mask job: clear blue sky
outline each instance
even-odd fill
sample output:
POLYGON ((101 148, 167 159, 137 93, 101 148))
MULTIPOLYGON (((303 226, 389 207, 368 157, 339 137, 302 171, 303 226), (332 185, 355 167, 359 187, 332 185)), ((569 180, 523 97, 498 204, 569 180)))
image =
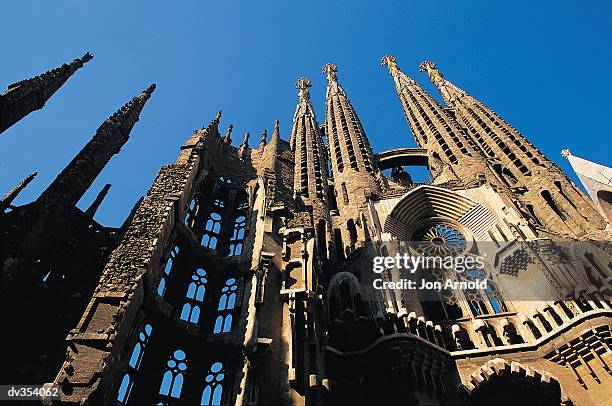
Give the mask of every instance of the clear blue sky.
POLYGON ((312 98, 320 121, 324 115, 325 78, 320 67, 331 61, 339 66, 339 77, 361 118, 375 151, 414 144, 391 81, 379 58, 388 53, 397 56, 400 67, 438 98, 438 94, 417 65, 425 59, 434 60, 444 75, 492 107, 567 171, 571 171, 559 154, 567 146, 575 154, 610 166, 612 85, 607 76, 612 69, 612 8, 609 2, 391 1, 377 3, 370 1, 162 1, 0 1, 0 39, 0 87, 40 73, 91 51, 95 58, 74 76, 45 106, 0 135, 0 194, 5 192, 31 171, 39 171, 39 175, 15 203, 21 204, 34 200, 93 134, 102 121, 124 103, 154 81, 158 86, 124 148, 108 165, 78 206, 86 208, 105 182, 114 184, 96 219, 105 225, 118 226, 139 197, 145 194, 161 165, 174 162, 179 148, 192 131, 209 122, 219 108, 224 108, 222 128, 234 123, 233 141, 239 144, 246 129, 252 133, 252 145, 258 142, 262 127, 271 130, 275 117, 281 121, 281 136, 287 140, 297 96, 294 81, 302 75, 313 79, 312 98))

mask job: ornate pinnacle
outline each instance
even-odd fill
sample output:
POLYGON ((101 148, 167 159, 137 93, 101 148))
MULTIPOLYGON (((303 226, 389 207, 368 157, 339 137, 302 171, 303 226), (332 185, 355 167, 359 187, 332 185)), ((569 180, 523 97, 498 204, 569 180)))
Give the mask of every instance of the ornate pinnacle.
POLYGON ((308 88, 312 87, 311 86, 311 81, 308 79, 303 77, 299 79, 298 79, 296 83, 296 86, 299 90, 299 94, 300 100, 309 100, 309 96, 310 97, 308 88))
POLYGON ((87 52, 78 60, 82 63, 86 63, 92 59, 93 59, 93 55, 91 53, 87 52))
POLYGON ((266 145, 267 141, 267 130, 265 129, 263 129, 260 142, 259 145, 261 147, 266 145))
POLYGON ((219 110, 215 116, 210 122, 207 128, 209 131, 214 130, 214 135, 221 136, 218 132, 218 127, 222 113, 222 110, 219 110))
POLYGON ((149 96, 154 92, 156 88, 156 84, 154 83, 148 87, 148 88, 143 91, 143 93, 147 93, 149 96))
POLYGON ((399 69, 395 57, 390 55, 385 55, 381 60, 381 65, 387 66, 391 75, 394 76, 398 73, 399 69))
POLYGON ((224 143, 230 145, 231 143, 231 133, 233 129, 233 126, 234 125, 230 124, 226 132, 224 139, 224 143))
POLYGON ((323 72, 327 74, 327 80, 330 81, 336 81, 337 79, 336 75, 337 73, 337 67, 336 65, 332 63, 327 63, 329 64, 324 65, 322 69, 323 72))
POLYGON ((563 149, 561 152, 561 156, 565 158, 567 158, 571 155, 572 155, 569 149, 563 149))
POLYGON ((240 147, 239 146, 238 154, 239 158, 244 160, 245 156, 246 158, 246 153, 248 149, 248 141, 250 136, 249 132, 246 132, 242 143, 240 147))
POLYGON ((423 61, 419 66, 420 72, 427 72, 431 81, 437 86, 444 84, 444 79, 441 73, 437 69, 435 63, 430 61, 423 61))
POLYGON ((275 119, 274 128, 272 136, 272 140, 278 140, 280 136, 279 133, 279 121, 278 119, 279 118, 275 119))

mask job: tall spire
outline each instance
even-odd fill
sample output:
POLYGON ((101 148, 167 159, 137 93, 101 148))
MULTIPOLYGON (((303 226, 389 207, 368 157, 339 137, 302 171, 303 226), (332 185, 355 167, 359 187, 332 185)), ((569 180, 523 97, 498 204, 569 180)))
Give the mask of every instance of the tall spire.
POLYGON ((333 171, 335 176, 343 173, 345 169, 368 173, 372 175, 379 172, 376 166, 370 145, 360 120, 344 90, 337 80, 337 67, 333 64, 326 64, 323 68, 323 72, 327 74, 328 83, 326 97, 326 130, 330 152, 333 171))
POLYGON ((23 80, 10 85, 6 91, 0 95, 0 134, 31 112, 42 108, 46 102, 76 71, 93 58, 89 52, 82 56, 82 57, 33 78, 23 80))
POLYGON ((468 180, 476 174, 474 168, 469 168, 466 162, 476 155, 472 141, 466 135, 464 131, 448 113, 444 110, 440 104, 422 89, 415 81, 400 70, 395 57, 387 55, 382 58, 382 64, 387 66, 393 78, 398 95, 402 104, 403 110, 418 147, 427 148, 430 154, 430 166, 435 175, 442 165, 451 165, 458 179, 468 180))
POLYGON ((11 206, 10 205, 23 189, 25 189, 30 182, 34 179, 38 172, 35 172, 28 175, 17 185, 6 194, 0 201, 0 213, 8 207, 11 206))
MULTIPOLYGON (((342 87, 337 81, 337 68, 335 64, 328 63, 321 69, 326 73, 328 82, 326 94, 326 115, 325 128, 336 192, 339 217, 339 223, 343 225, 339 231, 345 233, 342 237, 343 246, 341 252, 351 251, 356 247, 357 241, 363 241, 368 237, 365 231, 367 227, 361 220, 366 211, 369 196, 381 193, 383 178, 376 164, 366 133, 354 108, 342 87), (362 224, 358 230, 356 224, 362 224)), ((335 242, 340 245, 340 240, 335 242)))
POLYGON ((294 116, 291 134, 291 143, 295 158, 294 189, 303 198, 319 200, 325 196, 327 184, 326 167, 322 152, 323 148, 322 139, 312 104, 311 105, 309 90, 311 83, 309 79, 302 77, 295 82, 298 89, 298 102, 294 116))
POLYGON ((484 104, 445 78, 432 61, 426 61, 420 64, 420 70, 427 73, 431 81, 438 89, 446 105, 453 110, 457 121, 468 131, 468 135, 478 147, 482 154, 501 168, 500 177, 511 187, 521 187, 527 190, 524 194, 524 198, 536 211, 540 210, 539 219, 550 230, 564 234, 579 236, 605 228, 606 222, 589 202, 584 194, 574 186, 562 171, 516 129, 484 104))
POLYGON ((41 195, 37 201, 46 205, 54 204, 67 205, 75 205, 91 185, 95 179, 109 161, 129 139, 129 135, 135 123, 139 120, 139 116, 145 104, 155 89, 155 84, 152 84, 138 96, 132 99, 106 120, 97 130, 94 136, 64 169, 41 195))
POLYGON ((527 141, 524 136, 489 109, 462 89, 444 78, 433 61, 424 61, 419 65, 420 71, 427 73, 431 81, 438 89, 447 107, 454 109, 457 120, 468 130, 468 134, 478 146, 483 155, 489 158, 497 158, 512 172, 514 177, 525 175, 529 175, 529 167, 531 163, 535 165, 549 168, 555 166, 541 152, 527 141))

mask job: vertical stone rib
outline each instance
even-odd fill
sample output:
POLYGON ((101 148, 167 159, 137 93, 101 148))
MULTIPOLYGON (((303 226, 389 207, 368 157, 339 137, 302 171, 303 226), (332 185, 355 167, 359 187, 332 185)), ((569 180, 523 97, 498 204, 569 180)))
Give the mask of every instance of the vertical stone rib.
POLYGON ((42 108, 55 92, 80 68, 93 57, 89 52, 82 56, 82 57, 60 67, 46 72, 33 78, 23 80, 10 85, 4 93, 0 95, 0 134, 31 112, 42 108))
POLYGON ((101 125, 94 136, 63 170, 58 176, 40 196, 37 201, 45 205, 54 204, 71 206, 76 204, 91 185, 95 179, 105 166, 127 141, 132 128, 139 119, 140 114, 146 102, 150 97, 155 88, 154 84, 127 103, 101 125))

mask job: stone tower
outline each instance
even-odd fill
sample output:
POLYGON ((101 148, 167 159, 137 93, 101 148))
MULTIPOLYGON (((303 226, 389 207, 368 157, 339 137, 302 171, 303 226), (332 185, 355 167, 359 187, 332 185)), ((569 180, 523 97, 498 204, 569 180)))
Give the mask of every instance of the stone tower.
POLYGON ((337 215, 334 219, 334 235, 340 249, 337 254, 341 257, 353 251, 359 242, 370 240, 371 226, 365 214, 367 209, 367 202, 374 195, 380 195, 386 184, 382 175, 379 170, 366 134, 359 118, 344 90, 337 80, 337 67, 333 64, 327 64, 322 68, 327 77, 328 84, 326 95, 326 116, 325 125, 329 151, 329 156, 334 182, 334 197, 337 215))
MULTIPOLYGON (((16 207, 15 198, 36 175, 32 173, 0 199, 0 249, 2 317, 11 327, 0 359, 2 384, 56 384, 60 391, 59 399, 42 399, 46 404, 129 405, 338 405, 353 404, 466 405, 517 404, 596 405, 612 396, 611 305, 612 280, 611 233, 589 199, 550 160, 488 108, 442 77, 430 61, 421 65, 441 91, 445 108, 399 68, 393 56, 384 57, 418 148, 400 147, 375 153, 351 101, 337 79, 337 66, 328 63, 324 126, 318 124, 307 78, 297 80, 298 98, 288 142, 282 138, 278 118, 269 137, 265 128, 252 148, 248 131, 239 146, 232 145, 232 123, 223 129, 220 110, 205 128, 196 129, 178 150, 176 162, 163 166, 145 196, 138 200, 120 228, 105 227, 93 219, 111 185, 105 185, 86 211, 75 206, 111 158, 127 141, 155 87, 149 87, 106 120, 80 152, 34 202, 16 207), (415 183, 409 172, 411 166, 426 166, 432 177, 428 183, 415 183), (408 274, 401 260, 434 258, 408 274), (457 288, 410 288, 413 279, 426 285, 449 283, 457 288)), ((52 79, 31 82, 9 97, 13 107, 0 111, 6 128, 35 107, 35 93, 48 98, 89 56, 62 67, 52 79)), ((603 213, 609 212, 605 175, 591 173, 596 166, 571 158, 603 213)))
POLYGON ((438 89, 446 105, 466 130, 481 154, 492 162, 495 167, 500 168, 501 179, 510 187, 518 199, 534 213, 534 217, 544 228, 563 236, 584 237, 606 228, 606 222, 583 193, 567 177, 563 172, 517 130, 484 104, 451 82, 446 80, 432 61, 426 61, 420 64, 420 70, 427 73, 432 82, 438 89))

